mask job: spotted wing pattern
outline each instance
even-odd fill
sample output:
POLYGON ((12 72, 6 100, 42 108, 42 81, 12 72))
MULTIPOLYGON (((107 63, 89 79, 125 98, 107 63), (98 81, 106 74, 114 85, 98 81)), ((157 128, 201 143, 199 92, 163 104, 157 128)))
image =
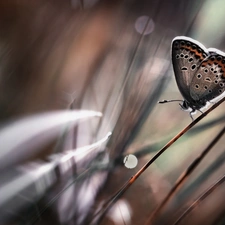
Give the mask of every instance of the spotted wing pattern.
POLYGON ((222 94, 225 90, 225 57, 224 53, 219 51, 215 49, 211 49, 209 57, 201 63, 200 67, 198 68, 197 69, 192 79, 190 86, 190 94, 192 98, 196 101, 201 100, 199 99, 204 99, 207 101, 209 101, 222 94))
POLYGON ((207 59, 210 55, 210 54, 206 48, 200 43, 190 38, 185 37, 181 36, 182 37, 177 37, 173 40, 172 45, 172 60, 176 81, 179 89, 184 98, 192 105, 194 100, 193 96, 194 94, 191 90, 190 92, 191 87, 190 87, 193 83, 193 79, 196 73, 203 61, 207 59))

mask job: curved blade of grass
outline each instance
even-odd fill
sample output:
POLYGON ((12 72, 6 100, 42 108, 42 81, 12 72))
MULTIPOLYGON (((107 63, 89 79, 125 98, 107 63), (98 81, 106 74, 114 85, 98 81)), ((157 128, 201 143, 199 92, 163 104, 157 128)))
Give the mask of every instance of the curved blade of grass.
POLYGON ((225 175, 223 176, 218 180, 209 188, 197 199, 191 204, 188 208, 176 221, 173 225, 176 225, 180 223, 184 218, 185 217, 196 207, 199 206, 200 202, 201 202, 205 199, 217 189, 221 184, 225 182, 225 175))
POLYGON ((203 152, 195 159, 181 175, 177 180, 175 184, 171 190, 162 202, 156 209, 151 216, 146 224, 151 224, 152 222, 161 210, 171 198, 179 188, 183 185, 185 181, 188 177, 194 170, 196 168, 206 155, 218 141, 223 135, 225 131, 225 127, 224 127, 211 142, 203 152))
POLYGON ((165 151, 174 143, 188 131, 201 120, 212 111, 216 108, 223 102, 225 101, 225 97, 224 97, 216 103, 210 108, 193 121, 181 131, 173 138, 163 147, 143 166, 140 170, 125 183, 122 187, 111 199, 107 206, 104 208, 100 217, 103 218, 103 217, 108 211, 112 206, 129 188, 137 179, 153 162, 165 151))

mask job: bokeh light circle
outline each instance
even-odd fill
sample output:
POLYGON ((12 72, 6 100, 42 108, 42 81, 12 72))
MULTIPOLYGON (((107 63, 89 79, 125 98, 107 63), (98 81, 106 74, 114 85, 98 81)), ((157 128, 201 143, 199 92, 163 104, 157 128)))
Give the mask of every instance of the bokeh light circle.
POLYGON ((130 154, 126 156, 125 155, 124 162, 123 160, 125 167, 127 167, 128 169, 132 169, 136 167, 138 163, 138 160, 136 156, 131 154, 130 154))
POLYGON ((155 27, 155 25, 154 21, 147 16, 140 16, 142 17, 138 17, 135 22, 135 28, 138 33, 145 35, 147 35, 153 32, 155 27))

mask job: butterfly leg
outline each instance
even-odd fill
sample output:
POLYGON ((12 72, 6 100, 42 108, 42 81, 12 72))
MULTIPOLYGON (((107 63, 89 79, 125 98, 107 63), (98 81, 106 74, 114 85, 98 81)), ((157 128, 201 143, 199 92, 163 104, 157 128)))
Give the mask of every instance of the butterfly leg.
POLYGON ((192 120, 193 122, 194 120, 194 119, 192 115, 192 112, 189 113, 189 114, 192 120))
POLYGON ((197 110, 203 114, 203 112, 199 109, 197 110))
POLYGON ((192 109, 189 114, 193 122, 194 120, 194 119, 192 115, 193 112, 194 114, 195 110, 196 109, 192 109))
POLYGON ((180 102, 179 104, 180 106, 183 111, 183 106, 180 102))

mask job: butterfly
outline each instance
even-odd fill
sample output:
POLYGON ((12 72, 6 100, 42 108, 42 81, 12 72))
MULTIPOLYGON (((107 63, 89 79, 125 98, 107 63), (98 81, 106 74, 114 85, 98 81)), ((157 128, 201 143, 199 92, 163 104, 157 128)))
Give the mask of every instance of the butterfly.
POLYGON ((165 100, 158 103, 165 103, 175 101, 183 101, 180 105, 183 110, 189 111, 192 119, 193 119, 192 114, 197 110, 201 112, 201 108, 205 107, 208 102, 224 93, 225 89, 225 53, 217 49, 213 48, 207 48, 199 42, 191 38, 183 36, 179 36, 174 38, 172 42, 172 62, 176 80, 178 88, 184 99, 185 100, 171 100, 169 101, 165 100))

